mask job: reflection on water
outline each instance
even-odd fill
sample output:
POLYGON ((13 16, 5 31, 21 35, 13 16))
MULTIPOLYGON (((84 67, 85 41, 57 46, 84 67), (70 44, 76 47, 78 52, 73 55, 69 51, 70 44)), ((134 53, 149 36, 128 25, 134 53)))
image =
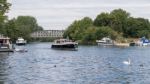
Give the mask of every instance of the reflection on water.
POLYGON ((29 51, 27 52, 21 53, 23 52, 5 53, 0 53, 0 84, 146 84, 150 83, 150 55, 149 57, 150 51, 149 53, 150 48, 148 47, 131 47, 123 48, 111 47, 89 46, 79 46, 79 47, 78 51, 69 51, 54 50, 49 47, 51 47, 51 43, 36 43, 32 44, 28 44, 27 46, 22 46, 29 51), (124 65, 122 62, 127 59, 130 58, 131 60, 131 66, 124 65))
POLYGON ((9 53, 2 53, 1 51, 0 56, 0 84, 4 84, 4 83, 6 80, 8 75, 7 70, 8 69, 10 68, 7 66, 9 66, 7 61, 6 60, 8 59, 9 55, 9 53))

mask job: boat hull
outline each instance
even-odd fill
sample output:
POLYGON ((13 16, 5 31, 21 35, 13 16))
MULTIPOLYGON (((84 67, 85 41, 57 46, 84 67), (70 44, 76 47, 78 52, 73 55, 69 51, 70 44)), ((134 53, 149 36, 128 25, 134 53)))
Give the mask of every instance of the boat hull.
POLYGON ((111 43, 97 43, 98 45, 103 46, 113 46, 115 44, 111 43))
POLYGON ((75 44, 64 44, 60 45, 56 44, 53 44, 51 47, 51 48, 56 49, 63 49, 72 50, 76 50, 77 49, 77 45, 75 44))
POLYGON ((26 43, 16 43, 16 45, 21 45, 19 46, 23 45, 26 45, 26 43))
POLYGON ((0 52, 13 52, 14 50, 14 46, 11 44, 1 44, 0 47, 0 52))

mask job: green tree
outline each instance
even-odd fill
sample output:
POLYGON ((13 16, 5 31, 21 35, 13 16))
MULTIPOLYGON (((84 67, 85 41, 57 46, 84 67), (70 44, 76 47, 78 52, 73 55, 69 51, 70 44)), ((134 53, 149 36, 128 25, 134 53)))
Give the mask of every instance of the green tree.
POLYGON ((87 29, 84 33, 82 40, 82 43, 85 44, 91 44, 95 43, 96 39, 96 33, 95 35, 96 31, 96 28, 94 27, 91 27, 87 28, 87 29))
POLYGON ((127 25, 125 26, 127 26, 125 30, 124 35, 127 37, 137 38, 142 37, 144 36, 149 37, 150 28, 150 24, 148 20, 149 19, 139 18, 129 18, 127 22, 127 25))
POLYGON ((4 14, 7 12, 8 12, 10 5, 11 4, 6 1, 8 0, 0 0, 0 33, 4 33, 5 31, 4 27, 5 29, 5 22, 4 22, 7 18, 8 17, 4 14))
POLYGON ((87 17, 84 18, 80 20, 76 21, 75 21, 68 27, 64 34, 65 39, 66 37, 70 37, 69 38, 74 40, 78 40, 82 39, 83 34, 88 27, 92 26, 93 22, 91 18, 87 17))
POLYGON ((109 13, 102 13, 98 15, 94 21, 94 25, 97 26, 110 26, 111 24, 112 17, 111 17, 109 13))
POLYGON ((8 11, 11 4, 6 1, 8 0, 0 0, 0 14, 3 15, 8 11))
POLYGON ((5 28, 6 32, 5 35, 9 37, 9 39, 10 37, 13 42, 14 42, 19 35, 18 36, 19 29, 16 28, 15 19, 11 19, 13 20, 9 20, 6 24, 5 28))
POLYGON ((110 13, 111 19, 112 17, 111 26, 114 30, 120 32, 118 33, 123 32, 124 32, 124 28, 125 29, 127 24, 127 20, 130 16, 131 15, 127 12, 121 9, 118 9, 114 10, 110 13))
POLYGON ((97 27, 97 29, 95 33, 96 39, 102 39, 104 37, 109 37, 113 39, 116 39, 118 35, 118 33, 111 28, 107 26, 106 27, 104 26, 102 27, 97 27))
POLYGON ((25 39, 29 41, 31 39, 30 34, 35 31, 43 30, 43 28, 38 25, 36 19, 34 17, 30 16, 21 16, 17 17, 15 20, 15 18, 11 20, 10 20, 6 23, 6 27, 5 32, 6 30, 6 36, 9 36, 14 41, 19 37, 23 37, 25 39))
POLYGON ((120 9, 116 9, 109 13, 104 13, 104 12, 98 15, 97 16, 94 21, 94 22, 89 18, 87 17, 77 21, 73 21, 75 22, 71 24, 65 32, 64 35, 64 37, 69 37, 74 40, 81 40, 78 42, 81 42, 87 44, 95 42, 94 40, 98 39, 102 39, 104 37, 110 37, 110 38, 118 41, 119 42, 126 42, 125 38, 137 38, 145 36, 150 38, 150 23, 148 19, 140 18, 138 18, 130 17, 130 14, 124 10, 120 9))

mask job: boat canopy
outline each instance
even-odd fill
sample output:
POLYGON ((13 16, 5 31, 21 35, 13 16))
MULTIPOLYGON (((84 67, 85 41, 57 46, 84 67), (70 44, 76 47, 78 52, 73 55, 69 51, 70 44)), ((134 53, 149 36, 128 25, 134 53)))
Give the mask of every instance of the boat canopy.
POLYGON ((143 37, 139 40, 142 41, 144 43, 150 43, 150 40, 145 38, 146 37, 143 37))
POLYGON ((21 37, 19 37, 18 40, 25 40, 21 37))
POLYGON ((102 42, 100 43, 108 42, 112 42, 112 40, 111 39, 107 37, 104 37, 100 40, 96 40, 96 42, 102 42))

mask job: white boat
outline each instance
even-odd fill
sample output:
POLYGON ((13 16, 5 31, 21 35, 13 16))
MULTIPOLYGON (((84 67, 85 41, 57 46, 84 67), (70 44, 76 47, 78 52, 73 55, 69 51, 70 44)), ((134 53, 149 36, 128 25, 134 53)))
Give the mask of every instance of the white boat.
POLYGON ((51 48, 56 49, 70 49, 73 50, 71 49, 76 50, 78 46, 78 43, 76 42, 71 41, 73 40, 63 39, 58 39, 56 40, 55 40, 53 44, 52 43, 51 48))
POLYGON ((97 44, 100 45, 105 45, 103 46, 107 45, 106 46, 114 45, 113 39, 112 41, 110 38, 105 37, 100 40, 96 40, 97 44))
POLYGON ((141 38, 140 39, 137 43, 136 42, 137 46, 150 46, 150 40, 145 38, 146 37, 143 37, 141 38))
POLYGON ((13 52, 14 50, 14 48, 11 42, 10 43, 10 38, 6 37, 0 37, 0 52, 13 52))
POLYGON ((28 42, 25 40, 21 37, 19 37, 16 42, 16 45, 24 45, 28 42))

